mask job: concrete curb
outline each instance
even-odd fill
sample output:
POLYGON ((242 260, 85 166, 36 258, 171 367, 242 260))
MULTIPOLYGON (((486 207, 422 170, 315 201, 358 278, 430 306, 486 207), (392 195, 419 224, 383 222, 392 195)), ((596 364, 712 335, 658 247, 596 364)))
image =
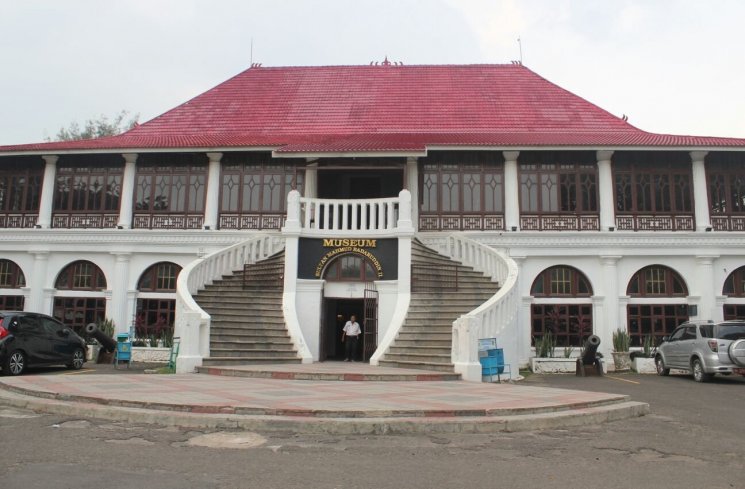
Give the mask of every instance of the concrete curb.
POLYGON ((284 380, 336 381, 369 381, 374 382, 389 381, 393 382, 430 381, 458 381, 462 379, 460 374, 448 373, 395 374, 343 373, 313 372, 293 372, 270 370, 242 370, 225 367, 196 367, 197 373, 230 377, 257 378, 284 380))
POLYGON ((391 434, 462 433, 486 433, 527 431, 564 428, 590 425, 642 416, 649 412, 649 404, 629 401, 548 412, 508 415, 454 416, 444 413, 440 416, 408 417, 337 417, 257 415, 242 414, 186 412, 96 404, 88 402, 37 397, 0 389, 0 404, 43 413, 126 422, 199 429, 237 429, 270 432, 288 432, 308 434, 347 434, 368 435, 391 434))

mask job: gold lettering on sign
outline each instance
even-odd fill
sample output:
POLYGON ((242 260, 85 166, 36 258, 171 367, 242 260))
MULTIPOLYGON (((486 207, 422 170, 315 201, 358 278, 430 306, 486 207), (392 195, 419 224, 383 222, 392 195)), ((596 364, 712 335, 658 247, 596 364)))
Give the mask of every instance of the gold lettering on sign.
MULTIPOLYGON (((375 269, 378 278, 383 278, 383 273, 382 266, 377 258, 370 252, 362 248, 355 246, 344 246, 342 247, 338 247, 326 253, 318 263, 315 272, 315 277, 320 278, 326 264, 333 258, 340 254, 351 253, 357 254, 366 257, 372 264, 375 269)), ((324 247, 326 241, 366 241, 364 240, 324 240, 324 247)), ((365 240, 370 241, 375 242, 375 240, 365 240)))
POLYGON ((331 248, 348 247, 371 248, 375 248, 377 243, 377 239, 323 239, 323 247, 331 248))

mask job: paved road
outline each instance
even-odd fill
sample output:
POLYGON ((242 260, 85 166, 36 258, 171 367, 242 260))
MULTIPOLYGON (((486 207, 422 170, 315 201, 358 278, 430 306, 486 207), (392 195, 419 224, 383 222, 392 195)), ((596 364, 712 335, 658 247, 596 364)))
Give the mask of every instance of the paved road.
POLYGON ((529 385, 576 388, 631 394, 634 399, 651 403, 652 415, 641 418, 569 430, 489 435, 344 437, 340 436, 299 436, 292 433, 281 434, 201 432, 128 425, 51 416, 0 409, 0 485, 3 489, 65 487, 80 489, 107 487, 114 488, 389 488, 502 487, 509 488, 566 487, 745 488, 745 427, 741 415, 745 400, 745 379, 725 377, 709 384, 698 384, 683 376, 664 377, 623 375, 594 378, 534 375, 524 381, 529 385))

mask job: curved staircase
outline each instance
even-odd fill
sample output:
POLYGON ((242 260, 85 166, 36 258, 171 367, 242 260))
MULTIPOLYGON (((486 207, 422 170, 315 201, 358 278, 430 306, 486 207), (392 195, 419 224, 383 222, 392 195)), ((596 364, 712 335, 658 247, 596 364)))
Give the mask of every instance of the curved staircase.
POLYGON ((262 261, 250 265, 204 287, 193 298, 211 317, 210 342, 210 358, 203 358, 203 366, 263 364, 276 363, 301 363, 287 330, 282 310, 284 251, 262 261))
POLYGON ((379 362, 380 366, 423 369, 452 372, 454 368, 451 360, 452 342, 452 323, 460 316, 476 308, 495 294, 500 286, 484 275, 425 246, 415 239, 412 243, 412 289, 409 310, 404 323, 390 348, 379 362))

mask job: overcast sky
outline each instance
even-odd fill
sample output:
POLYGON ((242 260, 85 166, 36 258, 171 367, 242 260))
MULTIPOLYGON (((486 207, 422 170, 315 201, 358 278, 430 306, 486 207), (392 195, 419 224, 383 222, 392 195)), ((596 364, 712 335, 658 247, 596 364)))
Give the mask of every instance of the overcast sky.
POLYGON ((266 66, 364 64, 385 58, 409 64, 507 63, 520 57, 517 39, 521 38, 524 64, 538 74, 619 116, 627 114, 630 123, 644 130, 663 133, 745 137, 745 1, 733 0, 320 0, 0 0, 0 144, 36 142, 55 135, 60 127, 124 110, 139 114, 142 123, 216 85, 250 66, 253 38, 253 60, 266 66))

